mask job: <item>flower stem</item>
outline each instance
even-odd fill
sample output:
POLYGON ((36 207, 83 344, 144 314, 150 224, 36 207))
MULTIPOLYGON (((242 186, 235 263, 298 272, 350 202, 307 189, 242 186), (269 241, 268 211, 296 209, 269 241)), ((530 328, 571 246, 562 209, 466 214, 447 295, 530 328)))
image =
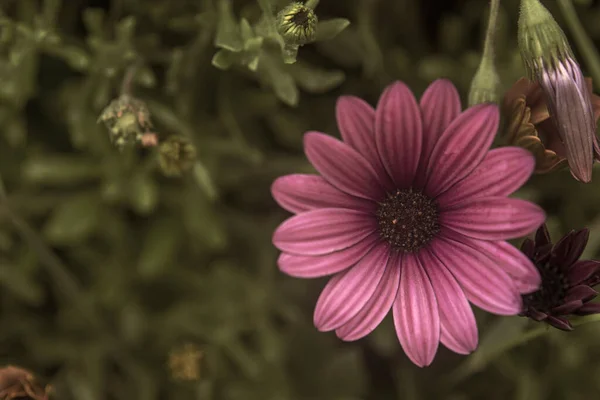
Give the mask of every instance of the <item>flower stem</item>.
POLYGON ((586 63, 593 80, 596 87, 599 87, 600 83, 600 55, 597 50, 592 41, 586 33, 578 17, 571 0, 557 0, 566 22, 575 40, 576 44, 586 63))
MULTIPOLYGON (((488 353, 482 357, 478 357, 476 353, 472 355, 461 364, 450 374, 443 380, 445 387, 453 387, 467 379, 474 374, 480 371, 499 357, 511 350, 543 335, 554 330, 542 322, 539 326, 524 333, 499 344, 492 349, 488 350, 488 353)), ((596 314, 585 317, 574 318, 570 321, 572 326, 574 327, 596 322, 600 322, 600 314, 596 314)))
POLYGON ((492 58, 494 57, 494 47, 497 28, 497 21, 499 12, 499 8, 500 0, 490 0, 490 12, 488 24, 485 39, 483 53, 483 58, 489 57, 492 58))

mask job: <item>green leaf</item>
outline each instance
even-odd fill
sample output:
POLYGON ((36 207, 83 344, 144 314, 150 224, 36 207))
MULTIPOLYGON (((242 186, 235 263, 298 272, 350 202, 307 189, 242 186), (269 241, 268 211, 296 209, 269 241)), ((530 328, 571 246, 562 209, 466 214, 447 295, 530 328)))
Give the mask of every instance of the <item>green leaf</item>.
POLYGON ((217 52, 213 57, 211 62, 213 66, 222 70, 226 70, 230 68, 240 56, 236 53, 232 52, 228 50, 222 49, 217 52))
POLYGON ((231 0, 222 0, 218 2, 219 10, 217 27, 217 32, 215 37, 214 46, 234 52, 240 52, 243 48, 243 43, 240 31, 240 27, 237 23, 232 8, 231 0))
POLYGON ((99 200, 99 196, 93 195, 79 195, 70 198, 63 202, 56 208, 50 218, 46 223, 43 229, 44 236, 50 241, 55 244, 64 245, 72 245, 83 241, 92 234, 99 224, 101 219, 102 205, 99 200))
POLYGON ((349 20, 342 18, 336 18, 321 22, 320 21, 317 25, 315 41, 323 41, 332 39, 349 26, 350 22, 349 20))
POLYGON ((10 292, 20 300, 30 305, 42 305, 44 298, 44 294, 40 285, 34 280, 26 274, 20 271, 20 265, 10 265, 2 261, 0 264, 0 284, 3 288, 3 292, 6 291, 10 292))
POLYGON ((143 246, 141 252, 138 263, 138 271, 142 277, 154 277, 167 270, 175 258, 178 246, 180 242, 181 233, 178 222, 172 218, 168 217, 164 217, 154 221, 148 230, 143 242, 143 246))
POLYGON ((299 86, 307 92, 315 94, 323 94, 339 86, 345 79, 345 75, 343 71, 339 70, 327 70, 315 67, 305 63, 299 62, 288 67, 289 70, 299 86))
POLYGON ((159 200, 159 193, 157 184, 149 175, 139 174, 134 177, 130 183, 129 201, 135 211, 141 214, 148 214, 154 210, 159 200))
POLYGON ((23 178, 29 183, 42 185, 65 184, 76 184, 96 179, 102 175, 101 165, 89 158, 77 157, 43 156, 45 157, 33 157, 26 161, 23 166, 23 178))

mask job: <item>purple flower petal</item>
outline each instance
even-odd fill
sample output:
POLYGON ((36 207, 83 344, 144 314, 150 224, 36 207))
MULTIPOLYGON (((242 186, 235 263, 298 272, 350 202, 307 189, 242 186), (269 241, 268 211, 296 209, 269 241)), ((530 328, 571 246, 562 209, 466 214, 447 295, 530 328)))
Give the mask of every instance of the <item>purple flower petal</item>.
POLYGON ((468 354, 475 350, 478 344, 478 335, 476 323, 474 315, 470 305, 462 289, 454 277, 442 263, 439 259, 432 255, 427 249, 423 249, 418 255, 428 275, 437 299, 438 306, 440 314, 441 330, 441 341, 446 347, 455 352, 461 354, 468 354))
POLYGON ((336 330, 336 335, 341 339, 347 341, 352 341, 357 340, 371 333, 382 321, 389 312, 398 292, 400 278, 401 262, 400 256, 391 256, 383 276, 373 295, 361 310, 345 324, 336 330))
POLYGON ((276 247, 285 252, 302 255, 321 255, 345 249, 360 241, 376 230, 376 222, 372 215, 353 210, 330 208, 310 211, 293 216, 282 223, 276 230, 273 236, 273 242, 276 247))
POLYGON ((589 239, 589 229, 583 229, 578 231, 573 231, 563 237, 556 243, 552 249, 552 257, 557 260, 560 265, 569 266, 578 260, 581 256, 586 246, 589 239))
POLYGON ((369 212, 376 208, 376 204, 371 201, 351 196, 337 189, 330 184, 323 178, 317 175, 301 174, 293 174, 280 177, 273 182, 271 189, 274 198, 281 207, 293 213, 299 213, 320 208, 342 208, 355 209, 369 212))
POLYGON ((555 317, 550 315, 545 321, 546 321, 556 328, 562 330, 567 331, 571 331, 574 329, 573 328, 568 320, 559 317, 555 317))
POLYGON ((422 115, 423 127, 423 138, 421 155, 416 180, 417 187, 421 187, 425 184, 426 174, 421 172, 427 170, 431 154, 437 142, 444 131, 450 124, 461 112, 461 104, 459 95, 453 84, 448 79, 438 79, 429 85, 423 94, 420 100, 420 106, 422 115))
POLYGON ((545 221, 545 213, 540 207, 533 203, 519 199, 499 197, 485 197, 472 199, 461 203, 459 208, 449 210, 441 212, 440 217, 441 224, 466 236, 486 240, 505 240, 525 236, 540 226, 545 221))
POLYGON ((345 324, 362 309, 373 295, 385 271, 389 256, 389 248, 387 244, 381 243, 376 246, 353 267, 346 271, 338 274, 331 278, 318 299, 314 315, 314 325, 321 331, 327 331, 336 329, 345 324))
POLYGON ((411 361, 422 368, 432 363, 438 348, 440 336, 440 317, 435 292, 423 267, 415 255, 408 253, 402 255, 401 279, 398 294, 393 306, 393 315, 396 332, 403 349, 411 361))
POLYGON ((497 149, 491 150, 486 156, 480 165, 469 175, 441 195, 436 199, 443 208, 449 208, 462 201, 478 197, 501 196, 508 196, 521 187, 533 173, 535 166, 535 159, 529 151, 518 147, 504 147, 497 149))
POLYGON ((549 106, 550 116, 556 125, 559 136, 564 145, 568 162, 572 175, 577 179, 586 183, 591 181, 592 175, 594 144, 596 125, 589 92, 586 86, 581 70, 575 61, 568 58, 563 62, 557 63, 556 67, 545 71, 540 82, 549 106))
POLYGON ((566 294, 565 299, 565 303, 574 300, 581 300, 582 302, 586 302, 591 300, 598 295, 597 291, 586 285, 579 285, 570 289, 566 294))
POLYGON ((281 253, 278 259, 278 265, 281 271, 291 276, 303 278, 312 278, 330 275, 340 272, 354 265, 364 257, 374 246, 379 240, 379 234, 373 233, 354 245, 339 251, 319 256, 310 256, 281 253))
POLYGON ((337 123, 340 130, 343 141, 363 156, 371 165, 375 171, 378 177, 388 191, 394 190, 393 185, 382 163, 378 152, 375 140, 375 111, 370 105, 360 98, 352 96, 341 96, 336 103, 336 113, 337 123))
POLYGON ((600 261, 592 260, 583 260, 575 263, 571 266, 568 272, 568 280, 571 285, 577 285, 592 277, 595 273, 600 272, 600 261))
POLYGON ((470 174, 480 163, 486 155, 493 140, 498 127, 499 115, 497 105, 484 104, 469 108, 454 119, 438 140, 431 155, 428 168, 429 174, 425 190, 428 195, 435 197, 442 193, 459 181, 470 174))
POLYGON ((552 309, 552 314, 555 315, 565 315, 570 314, 579 308, 584 304, 581 300, 573 300, 568 302, 567 302, 560 305, 552 309))
POLYGON ((600 313, 600 303, 586 303, 578 309, 575 313, 578 315, 587 315, 600 313))
POLYGON ((431 242, 431 252, 438 257, 454 276, 462 287, 469 301, 481 308, 492 313, 502 315, 516 315, 522 310, 522 302, 521 295, 512 279, 491 260, 480 251, 458 241, 451 239, 451 233, 446 233, 442 231, 437 239, 431 242))
POLYGON ((351 195, 367 199, 378 201, 384 196, 384 190, 380 185, 373 167, 356 151, 344 143, 327 135, 316 132, 307 132, 304 137, 304 143, 306 155, 315 168, 320 172, 327 181, 337 188, 351 195))
POLYGON ((377 148, 384 166, 398 189, 409 188, 413 182, 418 166, 422 143, 422 123, 420 110, 410 89, 403 82, 395 82, 387 87, 380 98, 377 106, 375 127, 377 148))
POLYGON ((474 239, 455 233, 451 235, 454 239, 480 250, 497 265, 515 279, 515 283, 520 293, 530 293, 539 289, 541 282, 541 277, 539 271, 531 260, 523 253, 509 243, 504 241, 496 241, 494 242, 474 239))

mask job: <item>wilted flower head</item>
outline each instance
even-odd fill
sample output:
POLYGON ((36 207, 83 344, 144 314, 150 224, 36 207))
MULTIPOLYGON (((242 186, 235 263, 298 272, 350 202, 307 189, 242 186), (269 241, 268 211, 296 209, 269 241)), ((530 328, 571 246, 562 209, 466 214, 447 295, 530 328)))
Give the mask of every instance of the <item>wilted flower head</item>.
POLYGON ((112 101, 103 111, 99 117, 98 122, 103 122, 109 131, 111 140, 119 149, 131 143, 140 142, 144 145, 143 139, 148 138, 147 134, 155 135, 149 131, 152 127, 149 110, 144 102, 129 95, 125 94, 112 101))
POLYGON ((200 379, 200 362, 203 357, 203 353, 198 346, 192 343, 187 343, 184 345, 174 349, 169 353, 168 364, 172 379, 183 381, 196 381, 200 379))
POLYGON ((342 340, 357 340, 374 330, 391 309, 399 341, 408 356, 416 365, 425 366, 432 362, 440 342, 457 353, 465 354, 474 350, 478 342, 476 323, 469 302, 495 314, 512 315, 522 311, 521 294, 533 291, 540 285, 540 275, 530 260, 505 240, 526 235, 542 223, 546 215, 539 207, 527 201, 508 197, 528 179, 534 168, 534 158, 525 150, 514 146, 489 150, 498 126, 499 115, 497 105, 477 105, 462 112, 458 92, 448 80, 438 80, 429 86, 418 104, 408 87, 400 81, 390 85, 383 93, 375 110, 359 98, 344 96, 338 100, 336 114, 343 142, 319 132, 309 132, 304 136, 305 154, 321 175, 293 174, 276 179, 272 187, 273 196, 280 205, 296 215, 283 222, 274 233, 273 242, 282 252, 278 261, 279 268, 289 275, 305 278, 333 275, 318 299, 314 316, 315 326, 322 331, 334 330, 342 340))
MULTIPOLYGON (((568 165, 565 148, 560 138, 556 124, 551 120, 545 96, 539 84, 526 78, 521 78, 505 94, 503 107, 509 122, 505 133, 508 144, 523 147, 532 152, 536 159, 536 173, 546 173, 564 168, 568 165)), ((592 82, 590 78, 586 78, 586 86, 591 96, 595 123, 600 116, 600 97, 592 93, 592 82)))
POLYGON ((600 261, 590 260, 579 260, 587 244, 589 233, 587 229, 571 231, 553 246, 546 226, 542 225, 538 230, 534 240, 526 239, 522 246, 522 250, 535 264, 541 274, 542 280, 539 290, 523 296, 523 315, 537 321, 544 321, 560 330, 569 330, 573 329, 567 318, 568 314, 583 315, 600 313, 600 303, 588 303, 598 294, 592 287, 600 282, 600 261))
POLYGON ((573 176, 583 182, 591 182, 594 156, 600 152, 595 134, 596 128, 591 97, 580 68, 575 59, 564 34, 552 16, 541 4, 538 0, 522 0, 519 24, 519 44, 522 57, 531 80, 538 82, 543 92, 551 120, 555 125, 557 134, 564 147, 566 158, 573 176))
POLYGON ((318 19, 313 9, 310 8, 301 3, 295 2, 289 5, 279 12, 277 18, 277 28, 279 33, 283 38, 286 43, 294 45, 303 45, 314 40, 316 33, 318 19))
POLYGON ((9 365, 0 369, 0 400, 48 400, 48 388, 45 388, 38 383, 32 373, 25 369, 18 367, 9 365))

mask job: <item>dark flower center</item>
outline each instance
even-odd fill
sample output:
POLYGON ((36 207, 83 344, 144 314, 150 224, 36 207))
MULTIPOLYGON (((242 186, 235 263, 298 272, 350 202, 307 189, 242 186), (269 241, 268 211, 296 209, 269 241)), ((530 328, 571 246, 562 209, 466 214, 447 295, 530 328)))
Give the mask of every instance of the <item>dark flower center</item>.
POLYGON ((386 199, 380 203, 377 212, 378 223, 380 236, 394 248, 406 252, 415 252, 431 241, 434 236, 440 229, 438 222, 438 207, 434 201, 420 192, 410 189, 406 190, 400 190, 388 195, 386 199))
POLYGON ((295 24, 300 25, 305 25, 308 21, 309 17, 309 13, 308 10, 302 10, 297 12, 291 17, 291 21, 295 24))
POLYGON ((550 312, 553 308, 563 304, 563 303, 568 286, 568 282, 560 267, 547 262, 536 265, 541 275, 542 281, 540 289, 537 291, 523 296, 523 304, 525 309, 534 308, 539 311, 546 312, 550 312))

